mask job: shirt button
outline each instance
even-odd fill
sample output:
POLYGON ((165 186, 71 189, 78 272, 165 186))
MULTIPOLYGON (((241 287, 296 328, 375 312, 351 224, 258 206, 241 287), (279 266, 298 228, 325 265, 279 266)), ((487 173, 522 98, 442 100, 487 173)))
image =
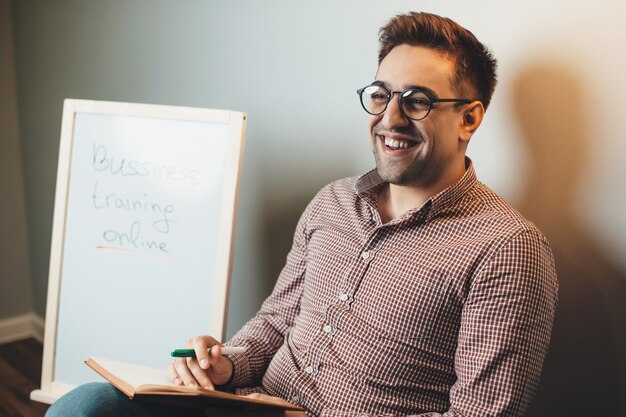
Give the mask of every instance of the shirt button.
POLYGON ((298 404, 300 400, 299 396, 297 395, 295 395, 291 398, 291 402, 295 404, 298 404))
POLYGON ((339 299, 342 301, 347 301, 349 297, 348 294, 344 293, 342 293, 339 295, 339 299))
POLYGON ((371 256, 369 251, 363 251, 361 255, 362 259, 367 260, 371 257, 369 256, 371 256))
POLYGON ((314 369, 312 365, 311 367, 310 365, 305 368, 305 372, 308 374, 312 374, 314 373, 314 369))
POLYGON ((328 324, 323 327, 323 331, 326 333, 330 333, 332 330, 332 326, 329 324, 328 324))

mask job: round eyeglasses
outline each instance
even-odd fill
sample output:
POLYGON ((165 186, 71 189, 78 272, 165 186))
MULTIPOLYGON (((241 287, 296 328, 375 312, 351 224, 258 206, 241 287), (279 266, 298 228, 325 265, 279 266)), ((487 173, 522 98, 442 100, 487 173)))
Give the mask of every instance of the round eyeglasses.
POLYGON ((366 112, 372 115, 380 115, 385 111, 394 93, 398 95, 399 107, 403 115, 412 120, 418 121, 427 117, 435 103, 443 102, 470 103, 474 100, 464 99, 440 99, 430 97, 424 90, 418 89, 408 89, 404 91, 392 91, 380 84, 372 84, 357 90, 362 106, 366 112))

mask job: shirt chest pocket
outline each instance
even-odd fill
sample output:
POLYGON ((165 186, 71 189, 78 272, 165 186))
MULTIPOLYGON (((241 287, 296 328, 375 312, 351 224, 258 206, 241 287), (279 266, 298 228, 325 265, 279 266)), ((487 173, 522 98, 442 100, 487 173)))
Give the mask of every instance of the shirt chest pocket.
POLYGON ((450 278, 445 272, 435 270, 404 260, 398 265, 397 259, 391 259, 390 262, 382 262, 378 266, 374 265, 364 277, 354 303, 355 313, 383 336, 392 338, 427 339, 431 338, 445 314, 449 294, 450 278))

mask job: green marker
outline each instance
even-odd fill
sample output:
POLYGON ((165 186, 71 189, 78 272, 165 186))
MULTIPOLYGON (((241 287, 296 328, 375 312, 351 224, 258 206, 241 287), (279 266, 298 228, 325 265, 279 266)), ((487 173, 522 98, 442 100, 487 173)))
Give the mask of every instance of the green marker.
MULTIPOLYGON (((195 358, 196 354, 194 349, 176 349, 170 353, 172 357, 182 358, 191 357, 195 358)), ((248 349, 245 347, 233 347, 227 346, 221 348, 222 355, 229 356, 227 355, 241 354, 245 353, 248 349)))

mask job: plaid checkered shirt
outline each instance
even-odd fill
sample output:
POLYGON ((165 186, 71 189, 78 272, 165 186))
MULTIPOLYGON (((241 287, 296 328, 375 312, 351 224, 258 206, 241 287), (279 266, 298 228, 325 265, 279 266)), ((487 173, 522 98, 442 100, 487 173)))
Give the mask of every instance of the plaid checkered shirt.
POLYGON ((539 230, 478 180, 468 158, 466 172, 459 182, 398 218, 383 224, 377 210, 376 195, 383 183, 375 170, 364 175, 337 181, 323 188, 308 206, 298 224, 291 250, 273 291, 256 315, 227 344, 247 346, 247 354, 231 356, 235 372, 230 387, 257 387, 238 389, 239 393, 261 391, 303 406, 310 416, 434 415, 472 417, 501 416, 522 416, 536 389, 549 342, 557 297, 557 283, 551 247, 539 230))

